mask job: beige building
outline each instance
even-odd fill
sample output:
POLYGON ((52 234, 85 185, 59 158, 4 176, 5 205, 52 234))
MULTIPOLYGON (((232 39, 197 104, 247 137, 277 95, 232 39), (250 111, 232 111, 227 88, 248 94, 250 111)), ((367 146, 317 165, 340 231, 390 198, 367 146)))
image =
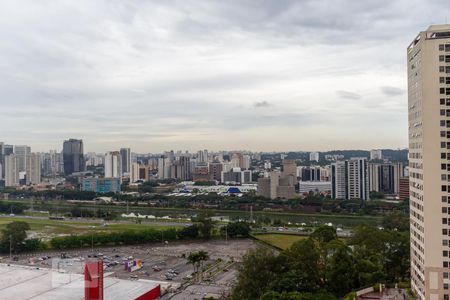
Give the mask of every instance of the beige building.
POLYGON ((426 31, 420 32, 407 49, 408 79, 409 156, 410 202, 411 234, 411 279, 412 289, 417 295, 418 299, 436 300, 449 299, 450 290, 449 267, 449 242, 450 224, 449 220, 450 184, 450 61, 450 25, 438 25, 429 27, 426 31))
POLYGON ((40 155, 35 153, 32 153, 26 157, 26 183, 27 185, 32 184, 37 184, 41 183, 41 159, 40 155))
POLYGON ((282 164, 282 172, 275 170, 269 173, 268 177, 264 178, 259 178, 258 181, 257 194, 266 198, 274 199, 279 198, 288 199, 295 198, 297 195, 295 189, 296 178, 296 174, 297 168, 294 160, 283 159, 282 164))

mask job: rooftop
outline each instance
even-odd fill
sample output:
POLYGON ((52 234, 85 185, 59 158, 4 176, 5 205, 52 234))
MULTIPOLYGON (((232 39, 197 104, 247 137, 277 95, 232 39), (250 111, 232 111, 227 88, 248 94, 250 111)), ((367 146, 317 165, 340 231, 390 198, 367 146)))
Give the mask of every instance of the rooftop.
MULTIPOLYGON (((0 264, 0 299, 35 299, 50 300, 54 299, 75 300, 84 300, 84 275, 80 274, 66 273, 60 273, 55 270, 48 269, 25 267, 26 266, 0 264)), ((119 279, 105 275, 104 282, 104 299, 115 300, 135 299, 159 285, 157 281, 139 280, 134 281, 119 279)))

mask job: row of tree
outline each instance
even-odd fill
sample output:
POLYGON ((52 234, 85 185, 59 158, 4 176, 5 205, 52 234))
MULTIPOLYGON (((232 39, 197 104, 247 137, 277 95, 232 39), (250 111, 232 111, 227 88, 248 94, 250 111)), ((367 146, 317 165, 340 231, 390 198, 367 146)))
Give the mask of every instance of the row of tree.
POLYGON ((409 233, 396 230, 384 230, 373 227, 359 227, 355 229, 353 237, 347 241, 338 238, 334 229, 328 226, 324 226, 319 228, 309 237, 295 243, 288 249, 279 254, 274 250, 263 247, 250 251, 245 257, 239 270, 237 283, 232 294, 232 299, 314 299, 333 300, 342 297, 352 290, 382 282, 399 282, 409 279, 409 233))

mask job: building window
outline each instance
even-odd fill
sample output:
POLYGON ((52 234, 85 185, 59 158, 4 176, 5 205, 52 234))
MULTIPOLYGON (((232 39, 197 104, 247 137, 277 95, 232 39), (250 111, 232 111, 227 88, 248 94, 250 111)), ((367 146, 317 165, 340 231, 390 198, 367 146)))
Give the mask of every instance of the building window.
MULTIPOLYGON (((447 290, 449 289, 449 284, 448 283, 444 283, 444 289, 447 290)), ((448 261, 447 264, 448 266, 448 261)))
POLYGON ((439 72, 443 73, 445 70, 444 66, 439 66, 439 72))
POLYGON ((447 207, 442 207, 442 213, 447 213, 447 207))
POLYGON ((443 235, 447 235, 448 234, 448 230, 446 229, 442 229, 442 233, 443 235))
POLYGON ((444 51, 444 48, 445 50, 444 44, 439 44, 439 51, 444 51))
POLYGON ((443 109, 440 110, 440 115, 443 116, 445 116, 445 110, 443 109))
POLYGON ((446 196, 442 196, 441 199, 442 202, 447 202, 447 197, 446 196))
POLYGON ((443 252, 443 257, 448 257, 448 252, 449 251, 445 250, 443 252))
POLYGON ((439 62, 443 62, 445 60, 445 56, 444 55, 440 55, 439 58, 439 62))
POLYGON ((443 278, 448 279, 449 277, 449 273, 447 272, 443 272, 443 278))
POLYGON ((443 105, 445 105, 445 99, 443 98, 440 99, 440 104, 443 105))
POLYGON ((440 94, 445 94, 445 88, 440 88, 440 94))
MULTIPOLYGON (((448 262, 443 262, 443 266, 444 268, 448 268, 449 264, 448 266, 448 262)), ((447 289, 448 289, 448 288, 447 287, 447 289)))
MULTIPOLYGON (((442 224, 447 224, 447 218, 442 218, 442 224)), ((444 241, 448 242, 449 241, 443 240, 444 243, 444 241)))

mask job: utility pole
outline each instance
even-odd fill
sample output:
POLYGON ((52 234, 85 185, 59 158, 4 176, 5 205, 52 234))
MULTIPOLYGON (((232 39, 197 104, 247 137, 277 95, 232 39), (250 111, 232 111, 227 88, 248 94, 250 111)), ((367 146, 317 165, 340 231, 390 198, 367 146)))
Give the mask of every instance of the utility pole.
POLYGON ((226 238, 226 244, 228 244, 228 239, 227 226, 225 226, 226 238))
POLYGON ((10 247, 9 251, 10 249, 10 261, 12 261, 12 237, 13 236, 9 235, 10 247))

